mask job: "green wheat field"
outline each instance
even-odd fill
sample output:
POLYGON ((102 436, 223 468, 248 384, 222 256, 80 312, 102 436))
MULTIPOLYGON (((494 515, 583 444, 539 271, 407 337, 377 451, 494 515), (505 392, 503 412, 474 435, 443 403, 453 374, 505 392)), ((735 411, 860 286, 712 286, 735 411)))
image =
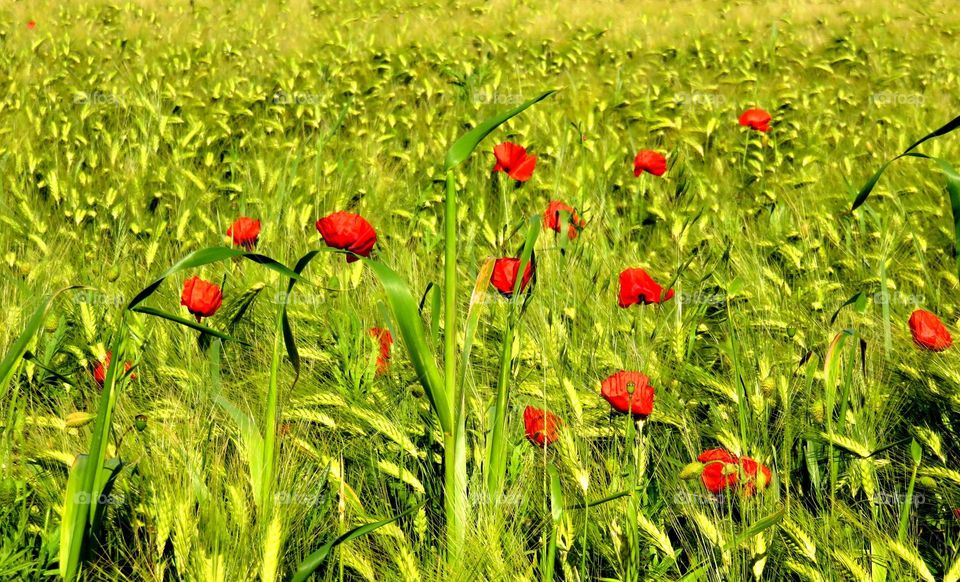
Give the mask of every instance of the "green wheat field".
POLYGON ((960 14, 951 0, 922 2, 705 0, 669 3, 646 0, 233 0, 10 0, 0 3, 0 581, 624 581, 959 581, 960 571, 960 346, 951 345, 960 321, 960 116, 960 14))

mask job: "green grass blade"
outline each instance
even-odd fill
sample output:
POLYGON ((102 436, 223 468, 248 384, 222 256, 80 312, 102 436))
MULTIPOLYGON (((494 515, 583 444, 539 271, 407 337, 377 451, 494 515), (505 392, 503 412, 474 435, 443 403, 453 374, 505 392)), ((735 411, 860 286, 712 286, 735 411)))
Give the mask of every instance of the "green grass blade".
POLYGON ((264 459, 264 446, 263 439, 254 420, 226 398, 219 394, 213 397, 213 402, 226 412, 236 425, 247 462, 251 483, 251 488, 255 492, 254 501, 259 505, 261 501, 262 481, 264 472, 262 463, 264 459))
MULTIPOLYGON (((536 215, 529 220, 529 227, 521 253, 516 280, 510 302, 510 309, 500 353, 500 366, 494 412, 494 420, 491 437, 488 465, 488 496, 495 499, 500 493, 506 469, 506 461, 510 453, 506 435, 506 415, 509 404, 513 340, 518 321, 517 306, 524 295, 520 292, 527 266, 533 259, 533 250, 541 228, 541 217, 536 215)), ((533 290, 528 288, 528 294, 533 290)))
POLYGON ((960 115, 943 126, 916 141, 901 154, 883 164, 880 168, 861 188, 851 207, 851 211, 855 210, 865 202, 883 173, 892 162, 905 156, 922 157, 928 157, 921 154, 919 155, 912 153, 915 148, 930 139, 944 135, 951 132, 960 127, 960 115))
POLYGON ((372 532, 379 528, 394 522, 407 516, 418 510, 420 505, 410 508, 395 516, 373 523, 357 527, 328 542, 307 557, 299 566, 291 579, 291 582, 305 582, 323 563, 335 547, 341 544, 372 532))
POLYGON ((552 582, 554 575, 557 545, 558 530, 563 514, 563 508, 565 501, 558 470, 551 462, 547 468, 550 486, 551 521, 547 549, 544 562, 541 566, 541 581, 546 582, 552 582))
POLYGON ((13 377, 18 364, 26 353, 30 343, 43 324, 50 306, 59 295, 69 290, 83 288, 79 286, 70 286, 54 293, 39 305, 27 323, 24 329, 0 362, 0 394, 4 395, 13 377))
POLYGON ((754 523, 728 542, 728 545, 723 549, 728 550, 735 549, 755 536, 766 530, 779 524, 782 520, 785 514, 785 508, 782 508, 776 512, 762 518, 754 523))
POLYGON ((374 273, 383 286, 400 335, 412 364, 437 416, 443 431, 453 435, 454 425, 454 413, 433 353, 428 345, 424 328, 417 302, 414 298, 407 283, 398 274, 381 262, 368 259, 363 259, 374 273))
POLYGON ((483 139, 499 126, 528 108, 552 95, 557 90, 549 90, 527 101, 512 109, 487 119, 474 128, 463 135, 452 145, 447 154, 445 161, 445 170, 452 169, 467 159, 483 139))
MULTIPOLYGON (((295 374, 293 383, 295 386, 300 376, 301 364, 299 353, 296 345, 294 332, 289 320, 288 311, 289 299, 295 284, 298 279, 291 278, 288 285, 282 308, 281 321, 282 331, 285 348, 288 356, 294 369, 295 374)), ((314 258, 325 250, 313 250, 301 257, 297 262, 293 270, 298 276, 302 273, 314 258)))
POLYGON ((82 454, 76 457, 74 463, 69 472, 61 515, 59 558, 59 572, 62 579, 69 582, 75 579, 79 570, 87 523, 86 505, 82 493, 83 479, 88 461, 88 455, 82 454))
POLYGON ((162 318, 227 341, 233 341, 245 345, 249 344, 210 327, 198 323, 194 320, 176 315, 153 308, 143 306, 139 306, 132 309, 132 311, 162 318))
POLYGON ((860 306, 860 302, 865 299, 865 294, 861 291, 851 297, 846 301, 835 311, 830 320, 830 325, 834 324, 836 320, 843 308, 853 304, 857 304, 859 310, 860 306))
POLYGON ((127 305, 127 309, 132 309, 153 294, 168 277, 180 271, 234 258, 241 257, 261 265, 291 279, 299 280, 300 276, 278 261, 264 255, 227 247, 209 247, 191 253, 172 266, 153 282, 137 294, 127 305))
POLYGON ((957 265, 958 276, 960 276, 960 176, 950 163, 944 159, 934 158, 934 160, 940 167, 946 182, 946 187, 950 200, 954 224, 955 254, 957 265))
POLYGON ((489 281, 496 261, 491 258, 485 261, 479 271, 469 305, 464 330, 464 336, 461 361, 460 385, 464 387, 469 366, 470 356, 480 319, 482 315, 490 285, 489 281))
POLYGON ((897 540, 902 544, 905 540, 908 533, 910 510, 914 502, 914 492, 917 474, 920 465, 922 460, 922 447, 915 439, 911 443, 910 451, 913 462, 913 469, 904 500, 901 509, 897 540))

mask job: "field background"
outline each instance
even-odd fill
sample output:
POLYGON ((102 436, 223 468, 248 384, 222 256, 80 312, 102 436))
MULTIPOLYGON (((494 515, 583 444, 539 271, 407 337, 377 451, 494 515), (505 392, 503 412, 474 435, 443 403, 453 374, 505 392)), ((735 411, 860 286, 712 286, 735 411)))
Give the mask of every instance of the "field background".
MULTIPOLYGON (((619 368, 643 370, 657 387, 656 408, 646 427, 642 575, 653 579, 956 580, 960 575, 959 373, 957 352, 924 353, 912 343, 906 321, 916 307, 932 310, 953 330, 960 316, 951 209, 939 171, 925 159, 893 163, 864 208, 848 213, 857 188, 883 163, 957 115, 960 15, 950 1, 880 5, 874 2, 414 2, 70 2, 44 1, 0 4, 0 353, 7 353, 42 296, 70 285, 90 286, 59 298, 10 386, 0 386, 0 579, 40 580, 55 564, 67 469, 90 444, 89 426, 68 429, 62 420, 75 411, 97 411, 100 393, 89 372, 105 352, 124 303, 168 267, 197 248, 228 244, 224 231, 239 214, 263 219, 259 251, 288 265, 322 243, 313 222, 338 209, 359 212, 377 228, 379 256, 420 292, 442 277, 443 156, 456 137, 482 120, 552 87, 561 91, 497 130, 458 172, 461 310, 485 258, 513 255, 522 243, 521 222, 557 198, 577 207, 588 224, 564 250, 549 231, 537 242, 538 280, 514 344, 507 492, 497 504, 476 494, 463 572, 443 572, 440 442, 422 389, 398 341, 388 375, 375 375, 376 347, 365 330, 390 324, 380 285, 363 266, 327 255, 315 261, 289 307, 305 367, 294 389, 289 368, 281 378, 280 519, 268 522, 256 514, 236 422, 214 399, 219 396, 259 420, 269 378, 279 277, 248 262, 210 264, 194 273, 224 284, 225 306, 211 323, 252 345, 224 344, 219 367, 197 341, 196 332, 147 316, 135 315, 129 358, 138 368, 118 399, 111 452, 126 463, 84 573, 88 580, 242 580, 262 578, 266 562, 288 576, 308 553, 345 530, 426 502, 413 516, 339 547, 317 575, 320 580, 542 579, 540 552, 550 522, 545 464, 555 462, 569 503, 602 498, 625 488, 623 423, 599 396, 600 381, 619 368), (701 450, 718 446, 754 456, 774 469, 769 490, 732 508, 712 502, 698 482, 677 477, 701 450), (675 288, 681 300, 624 311, 616 306, 617 273, 638 265, 675 288), (491 171, 493 145, 508 139, 523 144, 540 158, 534 178, 520 187, 491 171), (564 419, 560 445, 544 453, 524 442, 521 414, 527 404, 548 407, 564 419), (632 176, 632 155, 647 147, 668 154, 669 171, 660 179, 632 176), (825 362, 834 365, 847 400, 841 414, 825 413, 825 362), (775 117, 767 138, 736 125, 739 113, 760 106, 775 117), (839 460, 832 494, 827 475, 830 450, 839 460), (856 335, 836 350, 827 349, 844 328, 856 335), (136 414, 148 417, 146 431, 130 430, 136 414), (912 439, 923 448, 918 467, 909 454, 912 439), (783 509, 776 525, 750 528, 783 509), (866 300, 834 313, 859 291, 866 300)), ((557 578, 571 580, 628 579, 624 502, 612 501, 596 508, 566 511, 558 527, 557 578)), ((506 307, 490 293, 467 376, 472 491, 478 491, 506 307)), ((960 163, 955 134, 924 143, 923 153, 960 163)), ((179 313, 180 273, 150 299, 150 304, 179 313)))

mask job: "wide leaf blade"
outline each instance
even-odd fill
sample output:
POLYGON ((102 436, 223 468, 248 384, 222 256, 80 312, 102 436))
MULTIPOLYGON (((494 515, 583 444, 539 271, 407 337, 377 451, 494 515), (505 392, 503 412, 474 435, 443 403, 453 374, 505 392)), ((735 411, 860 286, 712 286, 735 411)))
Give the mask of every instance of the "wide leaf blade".
POLYGON ((433 353, 426 340, 426 335, 417 302, 408 285, 398 274, 381 262, 368 259, 363 259, 383 285, 392 312, 409 358, 428 397, 444 432, 452 435, 454 428, 453 410, 433 353))

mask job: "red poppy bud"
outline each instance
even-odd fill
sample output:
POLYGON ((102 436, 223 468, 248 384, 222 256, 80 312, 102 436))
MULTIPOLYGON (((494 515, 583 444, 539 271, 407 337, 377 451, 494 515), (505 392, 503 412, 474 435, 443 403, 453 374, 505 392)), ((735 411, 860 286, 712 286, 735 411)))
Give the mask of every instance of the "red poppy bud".
POLYGON ((392 335, 389 330, 385 328, 374 327, 369 330, 370 335, 378 341, 379 345, 379 355, 377 361, 377 374, 385 374, 389 366, 390 352, 393 341, 392 335))
POLYGON ((762 109, 749 109, 742 114, 739 119, 739 124, 761 132, 767 132, 769 129, 769 124, 772 118, 770 114, 762 109))
MULTIPOLYGON (((490 280, 493 285, 504 297, 508 298, 512 297, 520 266, 521 258, 504 258, 496 259, 490 280)), ((520 286, 520 293, 525 291, 534 273, 533 259, 532 256, 525 269, 523 279, 520 286)))
POLYGON ((668 290, 664 296, 662 286, 658 284, 641 268, 629 268, 620 273, 619 278, 620 287, 619 292, 619 306, 625 308, 638 303, 649 304, 659 303, 671 299, 674 295, 673 289, 668 290))
POLYGON ((249 250, 254 248, 257 244, 261 229, 261 223, 259 219, 255 220, 247 217, 240 217, 227 229, 226 234, 231 237, 234 245, 240 246, 249 250))
POLYGON ((198 322, 204 317, 212 317, 222 305, 222 296, 221 289, 216 285, 195 276, 185 281, 181 299, 181 305, 186 306, 191 314, 195 316, 198 322))
POLYGON ((944 351, 952 345, 952 338, 947 329, 938 317, 929 311, 919 309, 913 312, 909 320, 909 325, 914 342, 922 347, 932 351, 944 351))
POLYGON ((536 165, 536 155, 527 155, 525 147, 510 142, 504 142, 494 147, 494 153, 496 160, 492 172, 505 172, 513 179, 521 182, 525 182, 531 178, 536 165))
POLYGON ((650 150, 642 150, 636 154, 634 161, 634 174, 637 178, 645 171, 656 176, 661 176, 666 172, 667 166, 667 162, 665 156, 657 152, 650 150))
POLYGON ((654 387, 649 384, 649 378, 640 372, 620 371, 603 380, 601 387, 601 394, 616 411, 622 413, 630 413, 636 417, 645 417, 650 415, 653 409, 654 401, 654 387))
POLYGON ((561 213, 564 212, 569 216, 568 238, 572 240, 578 236, 578 231, 584 227, 585 221, 578 216, 574 208, 560 201, 551 201, 544 214, 544 226, 558 233, 561 231, 561 213))
POLYGON ((687 480, 701 475, 705 467, 704 463, 697 462, 693 462, 686 465, 680 472, 679 477, 684 480, 687 480))
MULTIPOLYGON (((108 351, 105 356, 104 360, 102 362, 98 362, 94 368, 93 375, 96 382, 102 387, 105 381, 106 375, 110 365, 112 357, 112 352, 108 351)), ((124 373, 128 372, 133 365, 129 362, 124 362, 124 373)), ((136 374, 134 373, 130 375, 130 379, 136 379, 136 374)))
POLYGON ((359 256, 368 257, 378 239, 375 231, 368 221, 359 215, 343 211, 339 211, 322 218, 316 222, 316 227, 328 247, 349 251, 345 259, 349 263, 357 261, 359 256))
POLYGON ((32 20, 31 20, 26 23, 26 27, 31 30, 35 29, 36 26, 36 22, 32 20))
POLYGON ((555 442, 557 438, 557 428, 560 423, 560 419, 550 412, 528 405, 524 411, 524 421, 526 436, 534 444, 543 447, 555 442))

